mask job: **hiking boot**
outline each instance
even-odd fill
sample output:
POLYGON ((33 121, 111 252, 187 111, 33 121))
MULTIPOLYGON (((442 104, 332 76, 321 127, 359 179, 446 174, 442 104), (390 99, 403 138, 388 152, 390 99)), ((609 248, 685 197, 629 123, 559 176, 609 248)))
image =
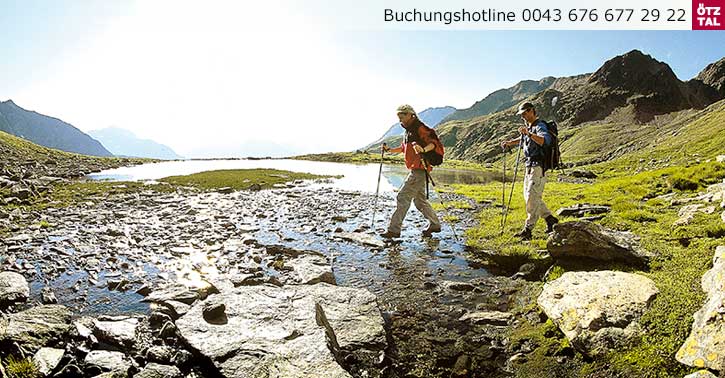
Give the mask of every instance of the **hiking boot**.
POLYGON ((523 239, 521 240, 531 240, 532 236, 532 231, 528 228, 525 227, 518 233, 513 236, 516 237, 523 239))
POLYGON ((551 215, 545 218, 545 220, 547 225, 547 229, 546 232, 549 233, 553 232, 553 229, 554 225, 558 223, 559 221, 557 218, 552 215, 551 215))
POLYGON ((389 231, 385 231, 387 232, 380 234, 381 237, 385 239, 389 239, 398 238, 400 237, 400 233, 399 232, 397 233, 389 231))
POLYGON ((431 237, 433 233, 436 233, 441 232, 441 227, 440 225, 436 226, 430 225, 429 226, 426 230, 422 231, 422 236, 427 237, 431 237))

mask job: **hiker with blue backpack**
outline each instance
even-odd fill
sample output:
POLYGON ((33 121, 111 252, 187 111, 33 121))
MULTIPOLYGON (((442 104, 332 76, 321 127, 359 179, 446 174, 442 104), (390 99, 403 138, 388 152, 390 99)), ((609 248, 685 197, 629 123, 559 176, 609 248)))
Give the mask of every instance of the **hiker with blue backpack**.
POLYGON ((520 145, 524 152, 525 160, 524 195, 527 217, 523 229, 513 236, 519 237, 523 240, 531 240, 532 232, 539 218, 544 218, 547 225, 547 232, 553 232, 553 226, 559 221, 552 214, 544 202, 542 197, 546 180, 545 171, 551 168, 550 160, 552 146, 557 142, 545 122, 539 119, 533 104, 528 101, 519 106, 517 114, 524 120, 525 125, 518 128, 521 137, 501 142, 501 146, 504 150, 508 147, 520 145))

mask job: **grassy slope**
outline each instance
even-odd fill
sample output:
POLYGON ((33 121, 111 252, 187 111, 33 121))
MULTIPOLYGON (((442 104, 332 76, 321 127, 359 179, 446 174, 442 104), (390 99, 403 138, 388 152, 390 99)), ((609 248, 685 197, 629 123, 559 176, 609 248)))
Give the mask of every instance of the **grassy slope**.
MULTIPOLYGON (((720 182, 725 178, 725 165, 713 162, 697 162, 696 157, 704 159, 725 153, 725 102, 720 102, 701 112, 691 113, 684 112, 672 116, 669 123, 644 131, 637 138, 644 143, 620 158, 588 167, 601 175, 594 184, 574 184, 556 181, 557 174, 550 174, 544 197, 551 210, 578 203, 610 204, 613 210, 599 223, 620 230, 629 230, 642 237, 642 245, 658 254, 649 271, 639 272, 653 279, 660 292, 641 322, 646 331, 641 343, 627 349, 613 352, 607 359, 589 363, 578 356, 575 360, 581 376, 607 369, 629 376, 648 377, 682 376, 693 370, 676 362, 674 355, 689 333, 694 314, 702 304, 704 296, 700 288, 700 277, 709 267, 715 246, 723 244, 725 225, 720 219, 720 211, 710 214, 698 213, 691 224, 678 227, 671 225, 678 217, 679 206, 671 206, 669 201, 653 198, 670 192, 679 197, 692 196, 709 184, 720 182)), ((520 228, 525 218, 520 182, 516 187, 505 235, 501 236, 501 208, 496 206, 483 210, 479 215, 481 226, 468 230, 469 243, 476 247, 507 255, 537 258, 537 250, 545 248, 543 225, 539 224, 531 243, 523 243, 509 236, 520 228)), ((555 374, 558 368, 554 354, 565 341, 560 333, 546 332, 550 324, 525 323, 512 333, 512 342, 530 339, 539 346, 527 361, 518 366, 519 375, 523 377, 532 372, 555 374)), ((493 183, 483 186, 457 186, 457 191, 478 200, 491 200, 497 206, 501 203, 501 183, 493 183)), ((615 143, 617 133, 605 133, 606 125, 577 134, 580 143, 586 143, 587 138, 601 137, 600 143, 615 143)), ((536 311, 534 305, 520 311, 536 311)), ((555 271, 559 274, 566 268, 558 267, 555 271)))
POLYGON ((2 155, 2 164, 11 170, 15 168, 20 164, 27 163, 38 162, 42 164, 50 164, 60 167, 78 167, 82 165, 88 165, 98 167, 106 166, 110 167, 136 163, 154 161, 150 159, 128 158, 98 157, 82 155, 44 147, 4 132, 0 131, 0 152, 2 155))

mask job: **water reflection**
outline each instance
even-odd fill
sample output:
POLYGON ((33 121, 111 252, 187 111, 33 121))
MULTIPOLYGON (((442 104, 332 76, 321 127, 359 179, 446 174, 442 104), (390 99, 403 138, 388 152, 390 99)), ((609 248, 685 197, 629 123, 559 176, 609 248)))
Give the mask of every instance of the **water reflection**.
MULTIPOLYGON (((245 169, 264 168, 286 170, 296 172, 305 172, 322 175, 340 175, 344 177, 317 185, 330 186, 345 190, 353 190, 371 193, 376 191, 379 164, 356 164, 280 159, 270 159, 268 160, 194 160, 154 163, 108 170, 88 175, 87 178, 94 180, 127 181, 157 180, 165 177, 179 175, 186 175, 205 171, 227 169, 245 169)), ((497 178, 493 173, 487 172, 468 170, 435 169, 432 175, 433 180, 440 185, 457 183, 468 184, 477 184, 489 182, 497 178)), ((406 167, 401 165, 384 165, 383 170, 383 179, 380 186, 380 192, 393 192, 401 187, 408 173, 406 167)))

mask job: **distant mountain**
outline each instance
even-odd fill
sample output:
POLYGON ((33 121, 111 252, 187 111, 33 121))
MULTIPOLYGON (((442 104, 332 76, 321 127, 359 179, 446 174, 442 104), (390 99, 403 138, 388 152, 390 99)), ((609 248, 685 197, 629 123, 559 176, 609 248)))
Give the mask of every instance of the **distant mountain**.
MULTIPOLYGON (((447 106, 443 107, 428 108, 418 113, 419 119, 425 123, 428 127, 434 128, 448 115, 456 111, 454 107, 447 106)), ((375 142, 379 142, 390 137, 404 135, 403 129, 400 125, 400 122, 396 122, 387 130, 383 136, 375 142)))
POLYGON ((58 119, 43 115, 33 111, 24 110, 11 100, 0 102, 0 130, 25 139, 42 146, 66 151, 95 156, 113 156, 101 143, 69 124, 58 119))
MULTIPOLYGON (((456 111, 456 108, 449 106, 442 107, 428 108, 418 113, 419 119, 428 126, 435 129, 445 117, 456 111)), ((404 129, 400 126, 400 122, 396 122, 388 129, 382 137, 365 147, 366 150, 372 146, 380 145, 383 142, 391 143, 404 135, 404 129)))
POLYGON ((467 109, 459 109, 447 116, 443 121, 458 120, 468 119, 497 112, 508 108, 519 103, 519 102, 533 94, 540 92, 550 87, 557 79, 553 77, 545 77, 538 81, 530 80, 521 81, 509 88, 500 89, 490 94, 467 109))
POLYGON ((169 147, 147 139, 140 139, 130 131, 120 128, 110 127, 102 129, 89 131, 88 134, 99 141, 111 152, 116 156, 137 157, 151 158, 171 160, 183 158, 177 154, 169 147))

